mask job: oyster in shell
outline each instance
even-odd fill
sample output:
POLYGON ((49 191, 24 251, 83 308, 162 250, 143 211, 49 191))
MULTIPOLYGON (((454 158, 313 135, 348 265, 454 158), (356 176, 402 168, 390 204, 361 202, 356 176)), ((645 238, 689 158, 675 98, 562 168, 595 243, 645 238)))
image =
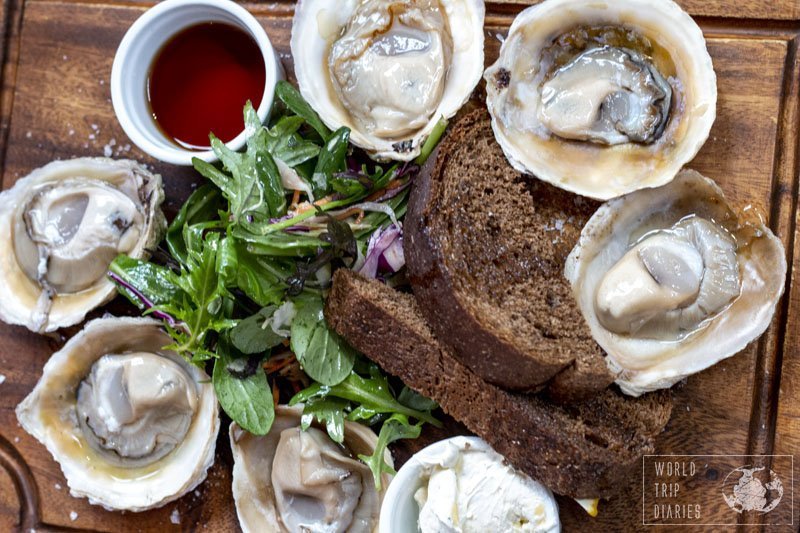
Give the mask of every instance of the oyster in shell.
POLYGON ((351 129, 351 141, 371 153, 376 158, 408 161, 414 159, 441 117, 450 118, 467 100, 480 79, 483 63, 483 35, 484 3, 479 0, 347 0, 333 3, 327 0, 301 0, 296 7, 292 30, 291 47, 298 82, 302 95, 332 130, 345 125, 351 129))
MULTIPOLYGON (((370 469, 356 457, 360 454, 373 454, 378 437, 367 427, 355 422, 345 421, 343 444, 338 444, 329 438, 324 428, 313 425, 306 430, 301 430, 302 405, 290 407, 278 405, 272 429, 266 436, 255 436, 242 429, 234 422, 230 427, 231 446, 234 458, 233 479, 233 493, 240 525, 245 533, 259 531, 289 531, 364 532, 377 531, 380 508, 384 492, 377 492, 370 469)), ((384 491, 391 478, 384 473, 382 484, 384 491)), ((391 465, 391 457, 387 449, 385 459, 391 465)))
POLYGON ((787 266, 782 242, 749 210, 739 215, 727 204, 720 188, 712 181, 691 170, 684 170, 670 183, 658 188, 638 191, 603 204, 584 227, 579 241, 567 259, 565 273, 595 339, 606 352, 608 365, 618 376, 616 381, 624 393, 636 396, 649 391, 669 387, 684 378, 737 353, 762 334, 769 325, 785 285, 787 266))
POLYGON ((0 319, 7 323, 23 325, 35 332, 48 332, 81 322, 89 311, 109 301, 115 293, 114 285, 106 277, 108 265, 121 252, 137 258, 146 257, 162 237, 166 223, 160 207, 164 197, 160 176, 151 173, 133 161, 98 158, 80 158, 53 162, 18 180, 12 188, 0 194, 0 238, 11 244, 0 256, 0 319))
POLYGON ((707 138, 716 114, 716 78, 701 30, 673 0, 620 0, 613 2, 586 0, 547 0, 522 12, 514 20, 496 63, 484 72, 487 85, 487 104, 497 140, 513 167, 574 193, 605 200, 642 188, 661 186, 670 181, 685 163, 694 157, 707 138))
POLYGON ((219 425, 218 404, 208 375, 176 354, 162 349, 172 341, 156 321, 148 318, 103 318, 91 321, 46 362, 42 377, 34 389, 17 407, 16 414, 21 426, 44 445, 61 467, 73 496, 88 498, 90 502, 112 510, 140 511, 164 505, 190 491, 205 479, 207 470, 212 464, 219 425))

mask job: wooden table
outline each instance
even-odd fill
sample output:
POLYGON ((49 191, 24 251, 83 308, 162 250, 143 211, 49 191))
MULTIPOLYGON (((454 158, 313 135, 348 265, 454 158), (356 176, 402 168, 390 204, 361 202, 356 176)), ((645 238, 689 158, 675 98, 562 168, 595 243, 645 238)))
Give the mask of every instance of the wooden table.
MULTIPOLYGON (((716 180, 735 204, 760 206, 786 247, 790 268, 785 295, 767 335, 740 354, 691 379, 677 391, 673 418, 657 442, 659 454, 800 454, 800 279, 790 267, 800 256, 797 225, 800 64, 797 39, 800 34, 800 0, 684 0, 680 3, 698 20, 707 37, 719 84, 718 118, 705 147, 690 166, 716 180)), ((112 152, 115 157, 130 157, 150 164, 165 177, 168 214, 172 216, 198 177, 191 171, 153 162, 132 146, 115 119, 110 99, 109 78, 114 51, 127 28, 151 3, 120 0, 6 0, 0 8, 2 95, 0 99, 0 169, 3 189, 11 186, 17 178, 54 159, 112 152)), ((13 408, 33 387, 46 360, 77 328, 64 332, 64 336, 37 336, 22 328, 0 325, 0 372, 6 379, 0 386, 0 500, 0 531, 25 529, 121 531, 182 529, 233 530, 238 529, 230 488, 231 457, 226 434, 220 436, 216 463, 198 490, 161 509, 139 514, 108 512, 69 496, 61 471, 42 446, 18 427, 13 408)), ((642 480, 634 479, 620 497, 602 504, 600 516, 590 520, 572 501, 560 501, 566 530, 642 530, 642 480)), ((292 71, 288 44, 293 5, 290 1, 246 5, 259 17, 279 52, 289 75, 292 71)), ((512 1, 487 4, 486 35, 487 64, 494 61, 503 35, 515 15, 529 2, 512 1)), ((800 488, 792 503, 776 509, 797 531, 800 488)), ((119 300, 109 307, 114 314, 131 311, 119 300)))

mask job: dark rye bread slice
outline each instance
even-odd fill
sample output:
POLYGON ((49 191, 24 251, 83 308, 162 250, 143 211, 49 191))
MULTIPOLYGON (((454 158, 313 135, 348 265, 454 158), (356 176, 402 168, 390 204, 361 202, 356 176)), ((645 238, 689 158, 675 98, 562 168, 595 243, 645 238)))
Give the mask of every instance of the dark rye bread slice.
POLYGON ((443 410, 485 440, 515 466, 560 494, 575 497, 606 497, 628 485, 629 480, 641 467, 641 457, 654 451, 653 439, 669 421, 672 405, 669 390, 632 399, 610 389, 585 402, 563 406, 533 395, 510 392, 482 380, 454 357, 446 346, 436 340, 413 297, 346 270, 339 270, 335 275, 325 311, 327 322, 348 342, 412 389, 437 401, 443 410))
POLYGON ((614 379, 608 370, 600 347, 594 341, 563 274, 565 259, 577 241, 582 227, 599 205, 513 170, 494 138, 488 113, 482 108, 466 115, 454 125, 414 182, 407 216, 404 244, 409 276, 417 300, 438 338, 451 346, 459 359, 483 379, 512 390, 536 391, 555 376, 549 392, 558 401, 577 401, 607 387, 614 379))

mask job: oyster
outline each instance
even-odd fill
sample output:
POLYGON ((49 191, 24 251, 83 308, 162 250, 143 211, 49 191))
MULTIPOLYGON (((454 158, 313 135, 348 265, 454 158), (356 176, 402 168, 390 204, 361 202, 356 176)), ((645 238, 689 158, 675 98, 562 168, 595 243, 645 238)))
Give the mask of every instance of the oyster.
POLYGON ((0 319, 7 323, 23 325, 35 332, 48 332, 81 322, 89 311, 107 302, 115 293, 114 284, 105 278, 108 265, 121 252, 137 258, 146 257, 162 236, 166 225, 160 206, 164 198, 160 176, 151 173, 133 161, 98 158, 80 158, 52 162, 16 182, 12 188, 0 194, 0 236, 11 244, 0 257, 0 319))
POLYGON ((684 170, 670 183, 659 188, 643 190, 609 201, 599 208, 583 229, 579 241, 567 259, 565 273, 595 339, 607 353, 607 362, 623 392, 636 396, 649 391, 668 387, 682 379, 737 353, 762 334, 769 325, 784 288, 787 268, 784 249, 779 239, 749 210, 738 216, 726 202, 721 189, 712 181, 691 170, 684 170))
MULTIPOLYGON (((355 422, 345 422, 343 444, 338 444, 330 439, 324 429, 313 425, 306 430, 300 429, 303 406, 286 407, 278 405, 272 429, 266 436, 255 436, 242 429, 234 422, 230 427, 230 437, 234 460, 233 477, 233 493, 240 525, 245 533, 252 531, 288 531, 365 532, 376 531, 383 492, 377 492, 370 469, 357 459, 358 454, 373 454, 378 437, 368 428, 355 422)), ((382 481, 384 489, 389 483, 390 477, 384 474, 382 481)), ((387 450, 385 459, 391 465, 391 456, 387 450)))
POLYGON ((332 130, 345 125, 351 129, 351 141, 379 158, 408 161, 414 159, 441 117, 450 118, 467 100, 480 79, 483 66, 483 35, 484 3, 480 0, 349 0, 333 3, 326 0, 301 0, 296 7, 292 30, 291 47, 298 82, 302 95, 332 130))
POLYGON ((46 362, 42 377, 34 389, 16 408, 17 418, 24 429, 42 443, 60 465, 74 497, 88 497, 90 502, 112 510, 140 511, 160 506, 185 494, 204 480, 213 460, 219 424, 218 405, 209 377, 204 372, 163 347, 172 341, 155 320, 144 318, 103 318, 91 321, 46 362))
POLYGON ((495 136, 513 167, 572 192, 604 200, 643 188, 660 186, 670 181, 685 163, 694 157, 707 138, 716 114, 716 78, 701 30, 673 0, 620 0, 612 3, 589 0, 547 0, 520 13, 514 20, 496 63, 486 70, 487 100, 495 136))

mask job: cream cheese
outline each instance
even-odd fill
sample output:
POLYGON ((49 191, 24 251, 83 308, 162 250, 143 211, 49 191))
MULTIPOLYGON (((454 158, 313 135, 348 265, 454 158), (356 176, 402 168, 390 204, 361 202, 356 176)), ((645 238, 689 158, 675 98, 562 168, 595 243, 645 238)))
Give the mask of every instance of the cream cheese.
POLYGON ((467 533, 493 531, 534 532, 559 532, 560 528, 557 504, 550 490, 512 467, 484 441, 475 438, 457 443, 447 442, 442 452, 434 456, 420 458, 423 466, 423 484, 414 495, 420 509, 418 525, 420 533, 467 533))

